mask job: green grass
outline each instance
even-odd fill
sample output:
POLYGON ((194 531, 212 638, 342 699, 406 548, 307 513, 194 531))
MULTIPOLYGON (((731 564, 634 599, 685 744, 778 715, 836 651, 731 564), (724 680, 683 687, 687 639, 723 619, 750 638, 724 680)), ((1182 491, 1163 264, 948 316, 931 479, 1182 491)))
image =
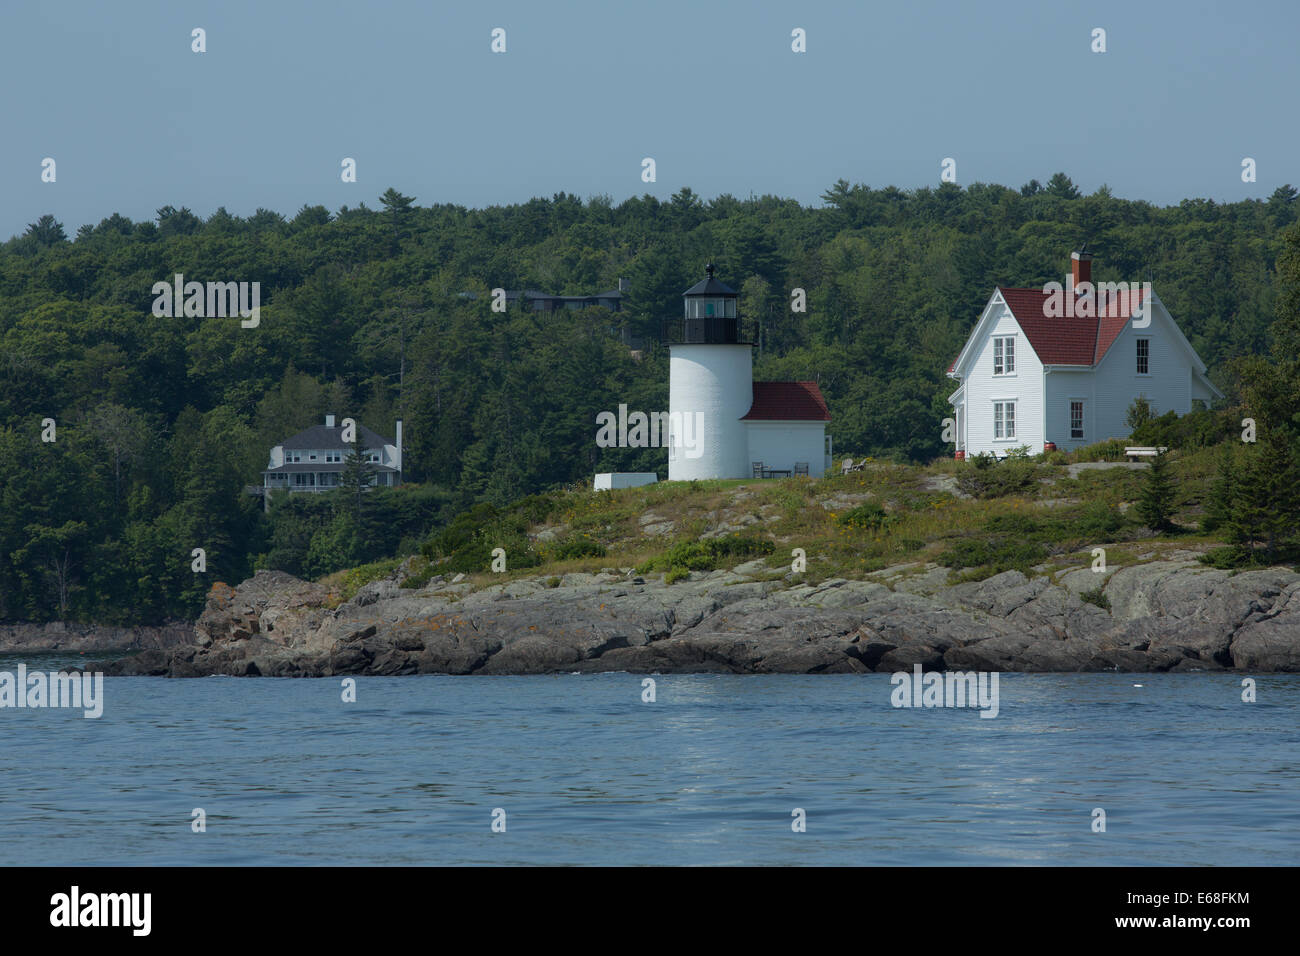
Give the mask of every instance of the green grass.
MULTIPOLYGON (((466 572, 475 588, 521 576, 559 577, 609 568, 634 568, 680 580, 691 571, 731 567, 756 558, 769 558, 772 568, 787 569, 793 548, 804 548, 809 564, 800 579, 814 584, 832 577, 856 579, 895 565, 934 563, 951 568, 954 579, 980 579, 1012 568, 1030 573, 1045 566, 1058 570, 1089 565, 1093 547, 1106 547, 1108 565, 1121 566, 1158 559, 1171 550, 1207 551, 1226 542, 1219 536, 1195 531, 1217 463, 1217 450, 1208 446, 1174 454, 1169 462, 1178 496, 1174 520, 1181 530, 1158 536, 1140 526, 1132 508, 1122 515, 1119 506, 1137 501, 1146 478, 1146 469, 1088 470, 1071 479, 1062 453, 981 465, 944 458, 922 467, 874 461, 863 471, 817 479, 737 480, 668 483, 598 492, 574 486, 534 495, 501 509, 481 504, 430 535, 412 569, 412 587, 422 586, 434 574, 466 572), (648 535, 640 521, 646 514, 673 525, 667 535, 648 535), (491 548, 506 548, 508 573, 489 573, 491 548), (939 489, 942 477, 953 476, 970 497, 939 489), (705 540, 724 521, 741 530, 705 540), (544 526, 556 536, 547 542, 535 538, 544 526)), ((1067 457, 1085 461, 1113 454, 1120 441, 1082 450, 1067 457)), ((349 572, 346 587, 353 590, 382 572, 377 565, 349 572)))

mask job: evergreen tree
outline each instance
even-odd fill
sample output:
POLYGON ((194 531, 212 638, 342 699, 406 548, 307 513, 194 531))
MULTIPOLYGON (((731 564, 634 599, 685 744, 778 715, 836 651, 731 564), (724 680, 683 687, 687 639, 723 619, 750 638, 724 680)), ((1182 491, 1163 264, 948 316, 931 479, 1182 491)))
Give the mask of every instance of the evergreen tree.
POLYGON ((374 465, 367 460, 367 449, 359 446, 348 453, 344 460, 344 468, 340 476, 340 487, 352 515, 353 525, 357 530, 364 529, 366 522, 364 499, 366 491, 374 483, 376 472, 374 465))
POLYGON ((1174 510, 1175 491, 1168 472, 1168 464, 1164 454, 1158 454, 1151 462, 1146 481, 1136 508, 1137 515, 1148 528, 1158 532, 1166 531, 1172 528, 1170 519, 1174 510))
POLYGON ((1079 191, 1070 178, 1064 172, 1057 172, 1049 179, 1046 189, 1046 193, 1065 199, 1077 199, 1080 195, 1079 191))
POLYGON ((1281 429, 1270 429, 1260 441, 1246 453, 1235 484, 1229 526, 1229 538, 1232 543, 1251 552, 1262 549, 1264 560, 1270 563, 1280 558, 1294 541, 1300 516, 1300 495, 1295 456, 1287 436, 1281 429))
POLYGON ((1229 527, 1231 522, 1236 480, 1236 463, 1233 444, 1225 442, 1221 454, 1217 473, 1210 490, 1200 528, 1207 532, 1229 527))
POLYGON ((40 248, 46 248, 66 242, 67 237, 63 227, 52 215, 47 214, 40 217, 38 221, 29 225, 24 237, 40 248))
POLYGON ((412 205, 415 197, 405 196, 391 186, 381 195, 380 199, 390 231, 390 253, 395 255, 399 251, 401 240, 407 237, 409 224, 412 216, 412 205))

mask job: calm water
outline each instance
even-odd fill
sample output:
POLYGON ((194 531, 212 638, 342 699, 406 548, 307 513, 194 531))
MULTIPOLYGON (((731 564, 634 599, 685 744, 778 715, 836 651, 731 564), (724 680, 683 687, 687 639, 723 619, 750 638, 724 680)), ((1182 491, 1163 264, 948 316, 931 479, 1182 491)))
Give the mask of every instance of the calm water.
MULTIPOLYGON (((359 678, 357 703, 342 703, 339 680, 106 678, 106 711, 99 721, 61 710, 0 709, 0 860, 12 864, 1300 864, 1300 675, 1258 678, 1258 703, 1242 704, 1239 678, 1225 675, 1002 675, 999 717, 980 720, 977 710, 893 709, 888 676, 658 676, 656 703, 642 703, 640 675, 359 678), (1107 810, 1108 833, 1091 832, 1092 808, 1107 810), (191 810, 207 810, 207 833, 191 833, 191 810), (491 832, 493 808, 506 810, 507 833, 491 832), (791 810, 806 810, 807 832, 791 832, 791 810)), ((26 659, 29 667, 49 668, 52 659, 26 659)), ((0 658, 0 670, 14 670, 17 658, 0 658)))

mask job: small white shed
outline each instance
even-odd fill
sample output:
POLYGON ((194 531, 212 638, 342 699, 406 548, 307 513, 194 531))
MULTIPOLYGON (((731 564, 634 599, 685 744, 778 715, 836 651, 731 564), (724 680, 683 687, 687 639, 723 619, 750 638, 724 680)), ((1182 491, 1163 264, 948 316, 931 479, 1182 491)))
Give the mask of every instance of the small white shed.
POLYGON ((596 473, 594 483, 594 490, 608 490, 642 486, 657 483, 657 473, 596 473))

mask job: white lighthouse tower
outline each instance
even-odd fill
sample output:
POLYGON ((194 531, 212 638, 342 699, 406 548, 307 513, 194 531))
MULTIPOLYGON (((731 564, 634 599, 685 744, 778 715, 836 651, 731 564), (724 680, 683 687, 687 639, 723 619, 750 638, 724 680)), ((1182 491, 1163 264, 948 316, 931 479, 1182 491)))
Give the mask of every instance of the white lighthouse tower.
POLYGON ((668 480, 739 478, 749 475, 748 440, 744 418, 753 404, 752 343, 739 341, 736 292, 713 276, 714 266, 709 264, 705 278, 684 293, 685 312, 679 343, 670 344, 670 385, 669 410, 674 434, 669 444, 668 480))

